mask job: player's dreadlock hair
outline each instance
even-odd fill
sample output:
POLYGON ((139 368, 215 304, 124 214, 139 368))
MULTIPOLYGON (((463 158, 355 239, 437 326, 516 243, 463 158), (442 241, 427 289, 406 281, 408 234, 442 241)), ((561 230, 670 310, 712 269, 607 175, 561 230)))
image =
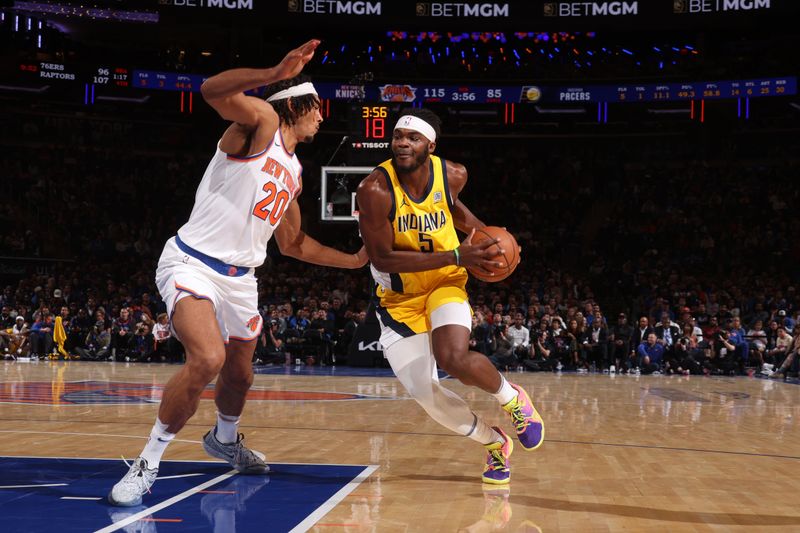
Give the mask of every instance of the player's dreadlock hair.
POLYGON ((408 108, 402 110, 399 116, 414 116, 427 122, 435 131, 437 143, 441 135, 441 119, 431 110, 424 108, 408 108))
MULTIPOLYGON (((314 106, 319 104, 319 100, 318 96, 312 94, 271 101, 270 103, 280 118, 281 122, 290 126, 295 124, 298 118, 311 110, 314 106), (289 104, 289 99, 293 102, 290 110, 289 104)), ((265 87, 263 94, 264 99, 278 92, 300 84, 311 81, 309 77, 301 74, 293 78, 276 82, 265 87)))

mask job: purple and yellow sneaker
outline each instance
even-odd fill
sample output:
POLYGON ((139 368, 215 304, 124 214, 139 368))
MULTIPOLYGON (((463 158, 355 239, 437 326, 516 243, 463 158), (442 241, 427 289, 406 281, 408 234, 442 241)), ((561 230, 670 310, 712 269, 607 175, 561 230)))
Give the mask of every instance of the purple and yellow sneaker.
POLYGON ((518 393, 517 397, 508 403, 502 406, 505 411, 509 413, 515 426, 518 438, 523 448, 529 451, 538 448, 542 443, 544 439, 545 430, 543 421, 527 393, 522 387, 512 383, 510 384, 518 393))
POLYGON ((497 485, 501 485, 508 484, 510 480, 510 463, 509 458, 513 450, 513 442, 501 429, 494 427, 493 429, 499 433, 504 439, 504 443, 493 443, 485 445, 487 452, 487 456, 486 463, 482 477, 482 482, 497 485))

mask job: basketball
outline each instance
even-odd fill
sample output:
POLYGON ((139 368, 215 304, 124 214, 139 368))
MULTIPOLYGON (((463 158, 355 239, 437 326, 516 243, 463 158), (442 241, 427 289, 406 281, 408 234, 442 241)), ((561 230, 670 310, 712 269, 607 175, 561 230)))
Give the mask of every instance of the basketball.
POLYGON ((504 265, 497 268, 492 268, 493 275, 489 275, 485 271, 472 267, 468 267, 470 274, 480 280, 486 282, 497 282, 505 279, 512 274, 517 266, 520 262, 520 248, 513 235, 503 228, 494 226, 488 226, 476 230, 472 240, 472 245, 477 245, 488 240, 497 239, 499 242, 495 245, 488 248, 492 251, 504 250, 504 253, 493 259, 500 262, 504 265))

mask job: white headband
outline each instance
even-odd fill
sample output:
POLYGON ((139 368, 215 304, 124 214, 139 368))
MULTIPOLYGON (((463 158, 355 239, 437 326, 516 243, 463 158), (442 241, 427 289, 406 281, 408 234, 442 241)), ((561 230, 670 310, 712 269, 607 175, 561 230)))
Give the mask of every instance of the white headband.
POLYGON ((311 82, 306 82, 287 88, 289 89, 282 90, 268 97, 266 101, 271 102, 277 100, 286 99, 292 97, 302 96, 312 94, 317 95, 315 88, 311 82))
POLYGON ((430 142, 435 142, 436 138, 436 134, 434 128, 428 123, 422 119, 415 116, 405 115, 400 117, 394 129, 402 128, 403 129, 408 129, 419 132, 429 139, 430 142))

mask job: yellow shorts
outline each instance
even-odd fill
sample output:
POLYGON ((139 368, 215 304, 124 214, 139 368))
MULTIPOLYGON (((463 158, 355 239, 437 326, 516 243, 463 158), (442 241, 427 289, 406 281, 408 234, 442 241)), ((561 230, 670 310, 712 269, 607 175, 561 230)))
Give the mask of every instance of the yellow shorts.
POLYGON ((453 303, 468 303, 468 297, 464 287, 457 285, 444 285, 436 288, 429 292, 410 295, 387 290, 378 284, 375 294, 377 298, 376 309, 379 318, 384 330, 382 334, 382 344, 387 345, 384 341, 387 337, 401 338, 427 332, 431 330, 430 316, 433 311, 444 304, 453 303))

